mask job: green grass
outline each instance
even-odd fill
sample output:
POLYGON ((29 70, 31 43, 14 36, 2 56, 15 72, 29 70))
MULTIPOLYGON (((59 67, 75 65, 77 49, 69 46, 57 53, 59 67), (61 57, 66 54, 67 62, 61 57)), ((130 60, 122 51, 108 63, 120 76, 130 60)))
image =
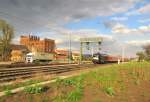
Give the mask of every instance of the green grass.
MULTIPOLYGON (((116 89, 117 90, 121 90, 119 91, 125 92, 126 91, 126 87, 125 83, 128 83, 129 79, 131 80, 132 79, 134 84, 137 85, 139 85, 141 82, 141 80, 150 80, 149 75, 150 75, 150 63, 148 62, 131 62, 127 63, 118 65, 116 64, 109 66, 105 66, 98 69, 90 72, 86 74, 71 78, 62 80, 61 81, 59 80, 55 82, 59 82, 60 88, 62 84, 63 85, 70 86, 75 86, 75 88, 74 90, 70 92, 66 95, 59 97, 59 100, 65 100, 61 102, 79 102, 84 96, 84 86, 86 86, 85 84, 93 86, 92 85, 96 84, 94 83, 98 83, 100 88, 99 92, 100 91, 101 91, 109 95, 110 96, 115 96, 116 89), (147 79, 148 77, 149 79, 147 79)), ((101 102, 99 99, 97 102, 101 102)))
POLYGON ((5 95, 8 96, 12 95, 12 91, 8 89, 6 90, 5 91, 5 95))
POLYGON ((37 83, 42 82, 42 80, 28 80, 24 82, 20 82, 12 84, 0 86, 0 91, 11 90, 15 88, 17 88, 27 86, 32 84, 36 84, 37 83))
POLYGON ((59 90, 59 94, 55 97, 53 102, 79 102, 79 101, 82 97, 83 96, 83 92, 84 86, 83 87, 84 77, 85 79, 84 75, 80 75, 79 77, 74 77, 67 79, 62 79, 64 80, 60 79, 57 79, 55 84, 57 88, 57 90, 59 90), (63 86, 66 87, 66 86, 70 86, 74 89, 69 92, 65 93, 60 93, 62 91, 60 91, 63 86))
POLYGON ((97 99, 92 102, 103 102, 101 100, 97 99))

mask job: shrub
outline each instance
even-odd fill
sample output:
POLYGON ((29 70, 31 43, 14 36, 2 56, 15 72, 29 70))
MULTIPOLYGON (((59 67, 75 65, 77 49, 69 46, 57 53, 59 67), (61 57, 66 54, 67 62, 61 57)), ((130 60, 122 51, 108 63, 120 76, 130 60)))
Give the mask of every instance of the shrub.
POLYGON ((75 81, 72 79, 68 79, 64 80, 63 84, 66 86, 73 85, 75 85, 75 81))
POLYGON ((105 91, 108 95, 112 96, 116 94, 115 93, 113 87, 109 87, 105 89, 105 91))
POLYGON ((37 85, 33 86, 30 86, 25 88, 24 91, 27 93, 34 94, 41 93, 45 91, 46 91, 46 87, 37 85))

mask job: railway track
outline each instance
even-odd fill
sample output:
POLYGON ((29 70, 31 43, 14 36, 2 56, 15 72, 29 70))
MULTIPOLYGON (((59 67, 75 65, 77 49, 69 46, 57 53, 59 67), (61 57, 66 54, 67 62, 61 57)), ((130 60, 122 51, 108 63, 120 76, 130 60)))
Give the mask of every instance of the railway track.
POLYGON ((6 82, 13 81, 17 79, 24 79, 34 77, 36 75, 44 74, 44 75, 48 74, 46 75, 51 74, 59 74, 61 73, 73 71, 82 69, 85 68, 83 69, 90 68, 95 66, 97 65, 89 64, 85 64, 81 65, 63 65, 47 66, 43 66, 31 67, 27 67, 11 68, 0 68, 0 82, 6 82))

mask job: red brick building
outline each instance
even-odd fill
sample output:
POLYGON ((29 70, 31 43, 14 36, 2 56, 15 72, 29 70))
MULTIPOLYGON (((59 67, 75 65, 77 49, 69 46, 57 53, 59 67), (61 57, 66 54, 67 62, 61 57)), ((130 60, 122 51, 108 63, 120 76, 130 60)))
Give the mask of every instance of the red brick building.
POLYGON ((40 37, 36 36, 32 36, 31 35, 27 36, 21 36, 20 40, 20 44, 23 45, 27 46, 30 51, 32 51, 32 49, 34 49, 39 52, 54 53, 55 51, 55 40, 44 38, 46 39, 41 40, 40 37))
POLYGON ((69 52, 69 51, 64 49, 57 49, 55 50, 56 56, 56 60, 62 60, 67 61, 68 59, 69 54, 68 56, 69 52))

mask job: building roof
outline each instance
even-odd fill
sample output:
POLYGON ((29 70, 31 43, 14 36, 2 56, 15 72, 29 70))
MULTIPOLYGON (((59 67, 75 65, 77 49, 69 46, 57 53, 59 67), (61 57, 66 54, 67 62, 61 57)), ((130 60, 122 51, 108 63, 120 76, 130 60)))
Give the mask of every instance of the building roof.
POLYGON ((29 51, 27 47, 23 45, 21 45, 11 44, 11 50, 18 50, 27 51, 28 52, 29 51))
POLYGON ((80 54, 78 53, 72 53, 72 55, 76 56, 80 56, 80 54))

